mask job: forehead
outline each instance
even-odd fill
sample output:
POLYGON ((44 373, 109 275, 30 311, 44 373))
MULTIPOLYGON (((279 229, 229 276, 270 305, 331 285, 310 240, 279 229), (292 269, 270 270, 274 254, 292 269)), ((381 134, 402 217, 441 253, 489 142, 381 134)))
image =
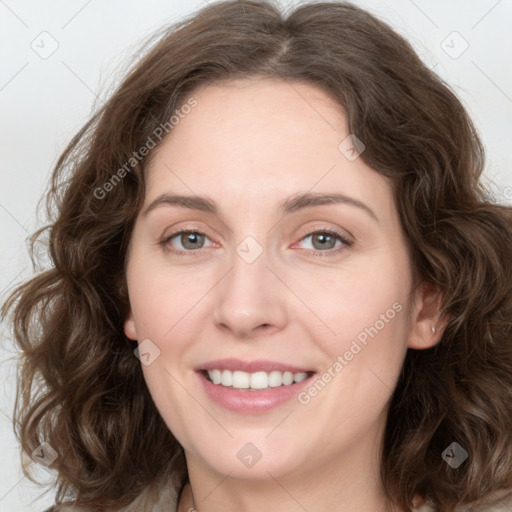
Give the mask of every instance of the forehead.
POLYGON ((370 202, 381 201, 389 203, 390 189, 385 178, 366 165, 361 158, 351 161, 339 147, 349 135, 344 108, 327 93, 311 84, 272 79, 249 79, 209 85, 196 90, 191 95, 197 102, 197 106, 181 119, 157 150, 146 173, 147 195, 149 199, 165 191, 205 194, 223 199, 242 196, 257 202, 263 197, 287 196, 291 193, 308 191, 321 192, 336 190, 370 202))

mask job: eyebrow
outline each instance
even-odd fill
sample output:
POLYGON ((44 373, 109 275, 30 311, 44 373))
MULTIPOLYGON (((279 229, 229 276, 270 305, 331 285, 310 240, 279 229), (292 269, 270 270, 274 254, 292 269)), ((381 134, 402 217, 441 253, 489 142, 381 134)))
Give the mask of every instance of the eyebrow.
MULTIPOLYGON (((328 194, 307 192, 294 195, 282 201, 279 205, 279 211, 283 215, 308 208, 322 205, 335 204, 344 204, 361 209, 377 222, 379 222, 377 215, 364 203, 354 198, 338 193, 332 193, 328 194)), ((215 202, 211 199, 207 197, 194 195, 193 196, 185 195, 161 194, 146 207, 142 215, 146 216, 149 212, 157 207, 164 205, 178 206, 184 208, 202 211, 218 215, 219 210, 215 202)))

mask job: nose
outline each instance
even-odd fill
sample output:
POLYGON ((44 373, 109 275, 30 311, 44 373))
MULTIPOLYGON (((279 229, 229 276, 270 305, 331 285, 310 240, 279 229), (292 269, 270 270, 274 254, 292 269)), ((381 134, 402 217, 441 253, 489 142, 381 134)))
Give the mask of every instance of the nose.
POLYGON ((255 261, 249 262, 235 253, 232 260, 232 268, 216 288, 215 305, 213 317, 216 326, 220 329, 238 339, 251 339, 263 333, 267 335, 285 328, 287 319, 286 296, 286 288, 267 264, 267 260, 265 250, 255 261))

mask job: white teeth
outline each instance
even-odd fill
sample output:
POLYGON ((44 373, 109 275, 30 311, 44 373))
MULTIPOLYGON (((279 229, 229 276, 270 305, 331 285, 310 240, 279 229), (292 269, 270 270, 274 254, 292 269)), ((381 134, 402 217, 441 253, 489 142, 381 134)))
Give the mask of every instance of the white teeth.
POLYGON ((283 381, 282 372, 278 371, 271 371, 269 374, 268 379, 268 383, 270 387, 278 387, 282 385, 283 381))
POLYGON ((286 371, 283 375, 283 385, 291 385, 294 381, 294 376, 292 372, 286 371))
POLYGON ((237 389, 258 389, 258 390, 289 385, 301 382, 309 376, 306 372, 293 373, 289 371, 282 372, 280 371, 272 371, 268 373, 263 371, 251 373, 240 371, 235 371, 215 369, 207 371, 210 379, 214 384, 237 389))
POLYGON ((232 386, 233 382, 233 373, 227 370, 223 370, 221 376, 221 384, 224 386, 232 386))
POLYGON ((266 389, 269 385, 269 377, 266 372, 260 371, 262 372, 258 372, 250 374, 250 385, 251 389, 266 389))
POLYGON ((220 384, 222 380, 222 374, 220 370, 216 369, 209 372, 209 375, 214 384, 220 384))
POLYGON ((299 383, 297 382, 301 382, 307 378, 307 373, 304 372, 300 373, 294 374, 294 382, 299 383))
MULTIPOLYGON (((231 374, 233 375, 232 382, 233 387, 236 388, 241 389, 245 389, 250 387, 250 374, 240 371, 235 371, 231 374)), ((224 372, 229 372, 228 370, 224 370, 224 372)))

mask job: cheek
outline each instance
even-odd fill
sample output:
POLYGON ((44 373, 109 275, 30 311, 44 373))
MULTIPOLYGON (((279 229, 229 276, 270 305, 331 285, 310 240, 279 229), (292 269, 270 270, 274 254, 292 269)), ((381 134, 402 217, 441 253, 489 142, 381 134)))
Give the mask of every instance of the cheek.
POLYGON ((355 338, 366 329, 376 324, 379 331, 388 331, 399 328, 406 318, 405 312, 410 289, 410 278, 400 269, 404 268, 390 255, 379 255, 379 258, 364 258, 351 265, 343 266, 320 277, 311 274, 296 282, 301 283, 296 289, 301 296, 307 298, 307 304, 318 320, 318 335, 321 331, 325 334, 317 339, 324 338, 329 345, 337 344, 336 340, 347 340, 355 338))
POLYGON ((128 270, 128 283, 131 308, 139 336, 152 337, 165 343, 184 320, 190 321, 195 315, 195 307, 207 293, 211 286, 204 272, 185 271, 178 269, 169 270, 169 266, 160 265, 152 262, 145 265, 134 258, 133 264, 128 270))
MULTIPOLYGON (((389 387, 393 388, 401 368, 406 351, 406 345, 409 327, 409 307, 410 277, 402 270, 408 268, 399 256, 380 254, 378 258, 365 260, 338 273, 333 272, 329 279, 324 279, 321 285, 312 278, 302 284, 303 288, 301 293, 308 291, 308 306, 316 313, 314 321, 309 322, 313 337, 324 353, 328 355, 328 364, 333 365, 338 362, 337 368, 343 377, 336 380, 345 393, 369 396, 375 391, 375 386, 382 388, 382 383, 389 387), (346 392, 348 380, 351 384, 346 392)), ((388 391, 383 389, 384 395, 388 391)))

